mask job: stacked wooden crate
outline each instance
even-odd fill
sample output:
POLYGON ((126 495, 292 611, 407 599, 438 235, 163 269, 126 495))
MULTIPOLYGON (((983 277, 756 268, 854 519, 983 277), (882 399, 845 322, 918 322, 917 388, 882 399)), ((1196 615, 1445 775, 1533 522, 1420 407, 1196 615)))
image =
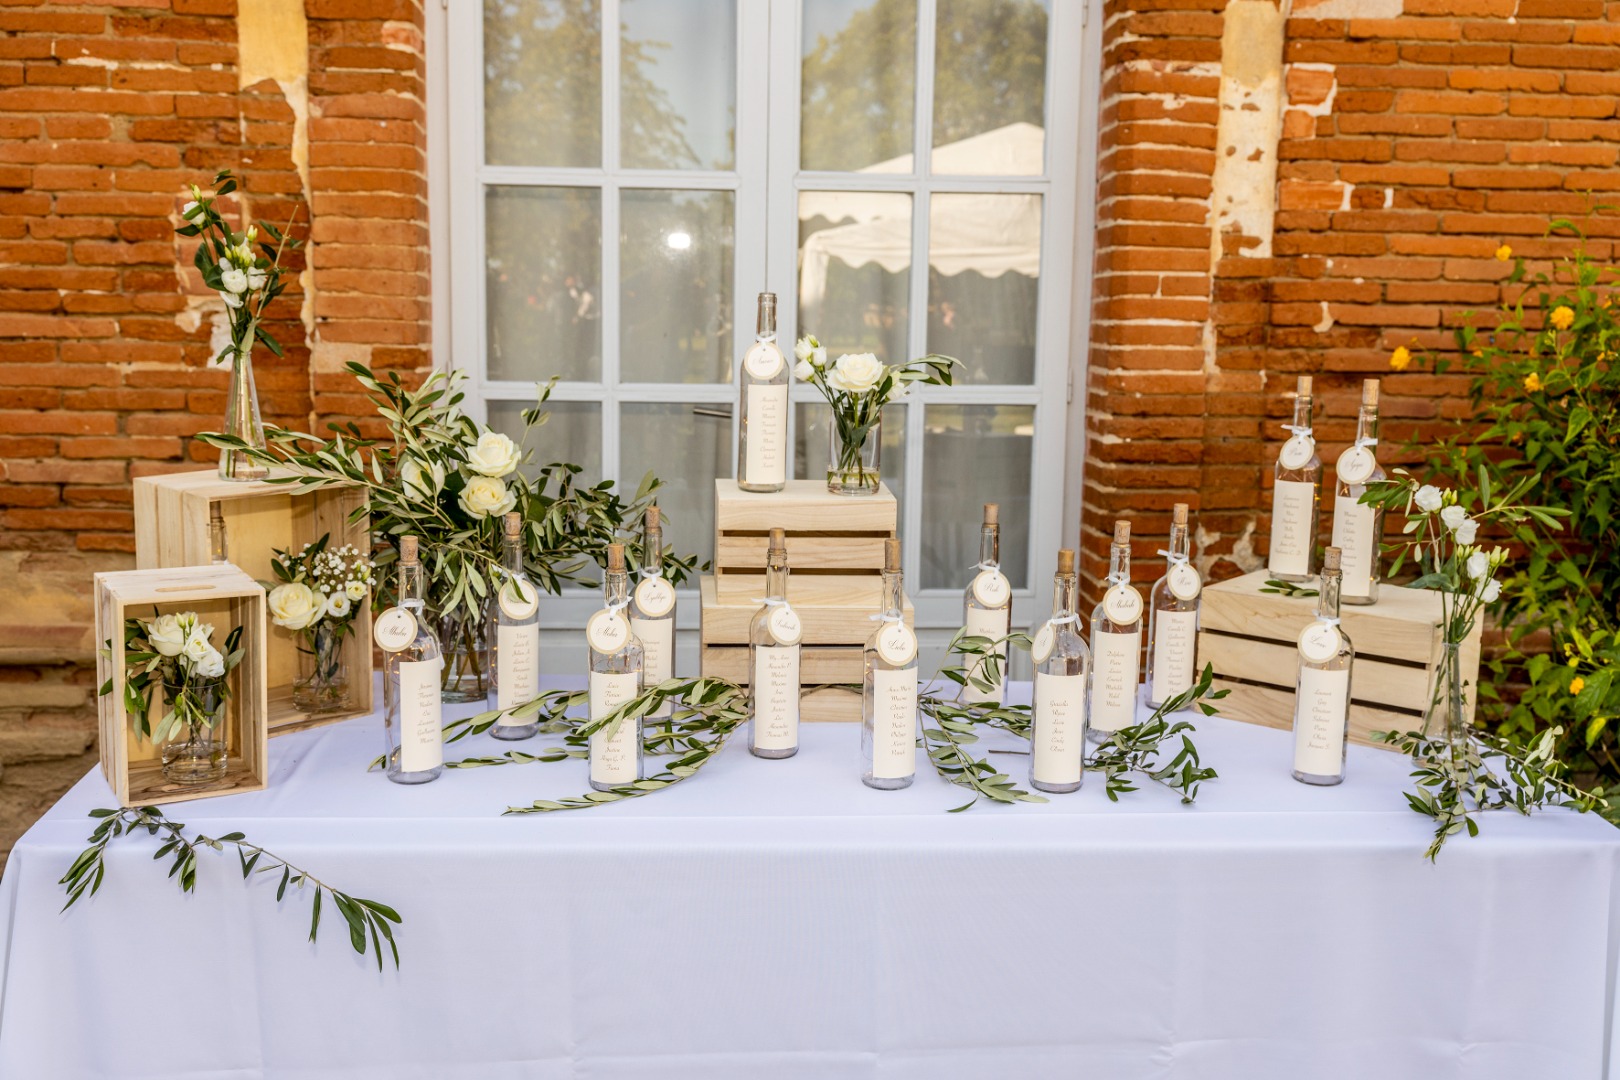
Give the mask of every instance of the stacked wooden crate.
MULTIPOLYGON (((770 528, 785 529, 789 570, 788 600, 802 622, 801 681, 806 690, 831 684, 860 684, 863 677, 863 649, 875 626, 870 617, 880 609, 883 541, 896 535, 899 504, 885 485, 872 497, 832 495, 821 481, 792 481, 778 493, 748 493, 730 479, 716 481, 714 571, 701 579, 701 673, 747 684, 749 627, 764 595, 766 552, 770 528)), ((801 712, 804 720, 860 720, 860 697, 845 690, 823 689, 805 696, 801 712)), ((905 622, 914 622, 909 599, 904 604, 905 622)))

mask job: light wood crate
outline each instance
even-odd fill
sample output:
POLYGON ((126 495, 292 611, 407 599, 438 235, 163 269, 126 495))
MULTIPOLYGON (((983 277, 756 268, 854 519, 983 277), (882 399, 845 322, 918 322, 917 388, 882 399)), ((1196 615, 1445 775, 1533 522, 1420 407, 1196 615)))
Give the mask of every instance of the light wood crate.
POLYGON ((716 480, 715 503, 716 532, 713 565, 717 596, 727 602, 761 596, 770 528, 785 529, 788 560, 795 583, 821 577, 864 580, 879 585, 883 563, 883 541, 896 535, 899 505, 892 492, 883 484, 876 495, 856 497, 828 493, 825 481, 789 480, 784 491, 773 493, 744 493, 732 479, 716 480))
MULTIPOLYGON (((1198 639, 1198 665, 1212 664, 1215 686, 1232 692, 1218 704, 1222 716, 1281 729, 1291 729, 1298 665, 1297 636, 1315 617, 1316 597, 1293 598, 1258 592, 1270 574, 1262 570, 1204 588, 1198 639)), ((1351 682, 1350 737, 1352 742, 1388 748, 1369 739, 1372 731, 1404 731, 1418 728, 1430 696, 1431 673, 1438 665, 1442 650, 1440 593, 1381 583, 1378 603, 1368 606, 1341 605, 1341 625, 1355 650, 1351 682)), ((1472 719, 1480 656, 1480 629, 1478 624, 1460 652, 1467 716, 1472 719)))
POLYGON ((115 795, 124 807, 168 803, 266 788, 268 772, 268 699, 265 661, 268 626, 264 588, 235 565, 206 566, 99 573, 93 578, 98 688, 111 679, 113 692, 98 698, 101 769, 115 795), (126 618, 152 619, 156 614, 174 614, 192 610, 214 627, 214 642, 221 647, 233 628, 241 626, 244 658, 230 676, 231 693, 222 725, 227 749, 227 772, 221 780, 207 785, 181 785, 168 780, 162 775, 159 748, 152 740, 137 736, 125 709, 122 690, 126 673, 122 630, 126 618))
MULTIPOLYGON (((312 489, 298 485, 220 480, 215 469, 138 478, 133 482, 138 566, 143 569, 203 565, 210 559, 208 529, 212 508, 218 506, 225 524, 231 563, 260 581, 274 581, 271 562, 274 549, 294 550, 329 534, 331 546, 351 545, 368 555, 372 546, 368 519, 350 520, 364 503, 363 491, 351 485, 312 489)), ((313 715, 298 708, 292 701, 293 685, 299 675, 298 634, 271 626, 267 654, 271 735, 328 724, 371 713, 374 704, 370 597, 362 602, 342 647, 350 682, 351 709, 313 715)))

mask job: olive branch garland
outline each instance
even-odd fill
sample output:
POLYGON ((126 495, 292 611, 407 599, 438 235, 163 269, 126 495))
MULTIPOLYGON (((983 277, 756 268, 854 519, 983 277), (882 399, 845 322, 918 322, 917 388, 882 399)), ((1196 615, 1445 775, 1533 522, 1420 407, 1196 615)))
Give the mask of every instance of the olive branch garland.
POLYGON ((99 821, 89 838, 90 846, 80 854, 60 881, 69 896, 62 910, 66 911, 87 893, 94 897, 104 879, 106 849, 112 839, 145 830, 150 836, 167 836, 153 856, 154 861, 174 855, 168 876, 176 879, 183 892, 195 892, 197 853, 204 848, 223 853, 227 844, 236 848, 244 881, 253 875, 282 871, 275 898, 280 904, 290 886, 301 889, 308 885, 314 887, 309 942, 317 941, 324 894, 328 894, 348 926, 351 946, 363 957, 371 947, 380 972, 383 968, 383 944, 386 940, 397 971, 400 957, 391 924, 402 924, 401 916, 387 904, 346 894, 260 846, 247 842, 242 832, 231 832, 215 838, 200 833, 186 834, 185 824, 168 819, 157 806, 91 810, 88 816, 99 821))

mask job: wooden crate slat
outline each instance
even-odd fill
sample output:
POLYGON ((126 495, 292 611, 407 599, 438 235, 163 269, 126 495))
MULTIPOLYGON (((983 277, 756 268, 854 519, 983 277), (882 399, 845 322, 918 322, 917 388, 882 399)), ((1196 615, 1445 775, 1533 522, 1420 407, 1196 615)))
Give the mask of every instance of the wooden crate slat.
MULTIPOLYGON (((800 716, 801 722, 818 723, 825 722, 859 724, 862 718, 862 696, 858 693, 832 689, 823 689, 801 696, 800 716)), ((849 736, 858 742, 858 733, 852 732, 849 736)))
POLYGON ((732 479, 716 480, 715 515, 717 534, 729 532, 765 532, 774 527, 782 527, 790 532, 832 530, 849 533, 867 531, 892 536, 897 520, 897 501, 886 485, 881 485, 876 495, 855 497, 828 493, 825 481, 789 480, 784 491, 773 493, 744 493, 732 479))
MULTIPOLYGON (((1298 653, 1296 645, 1279 642, 1264 642, 1213 632, 1202 632, 1198 640, 1198 664, 1212 663, 1216 675, 1268 672, 1270 676, 1262 681, 1291 692, 1298 665, 1298 653)), ((1354 680, 1353 699, 1367 704, 1403 708, 1422 700, 1428 691, 1429 675, 1427 668, 1396 664, 1358 652, 1353 667, 1354 680)))
MULTIPOLYGON (((1341 623, 1361 654, 1428 662, 1441 612, 1438 594, 1425 590, 1408 589, 1384 584, 1380 586, 1378 603, 1369 606, 1341 605, 1341 623)), ((1263 570, 1205 587, 1200 614, 1200 628, 1280 640, 1293 640, 1315 617, 1315 597, 1293 598, 1258 592, 1270 575, 1263 570)))
MULTIPOLYGON (((803 628, 803 643, 807 645, 864 645, 875 628, 871 618, 881 605, 881 581, 866 582, 860 579, 811 577, 789 582, 788 600, 800 617, 803 628)), ((699 581, 702 605, 701 638, 704 645, 747 644, 751 620, 760 607, 753 597, 731 602, 719 599, 713 575, 703 575, 699 581)), ((907 625, 914 625, 914 610, 908 598, 902 607, 907 625)))
MULTIPOLYGON (((884 537, 871 535, 819 534, 796 533, 787 536, 786 547, 790 570, 801 573, 807 570, 855 571, 882 574, 884 537)), ((757 535, 722 533, 716 539, 715 564, 727 577, 737 573, 762 577, 769 543, 768 534, 757 535)))
MULTIPOLYGON (((801 685, 817 685, 829 683, 861 683, 864 673, 864 648, 857 646, 802 646, 800 664, 801 685)), ((750 681, 748 645, 706 645, 701 650, 701 671, 704 676, 720 677, 746 686, 750 681)))
MULTIPOLYGON (((1294 710, 1294 691, 1232 682, 1217 677, 1212 684, 1217 689, 1229 689, 1231 694, 1217 703, 1222 716, 1281 730, 1291 730, 1294 710)), ((1387 750, 1394 749, 1389 745, 1372 741, 1369 734, 1374 731, 1405 731, 1420 728, 1421 718, 1409 712, 1390 710, 1353 702, 1350 709, 1350 742, 1387 750)))

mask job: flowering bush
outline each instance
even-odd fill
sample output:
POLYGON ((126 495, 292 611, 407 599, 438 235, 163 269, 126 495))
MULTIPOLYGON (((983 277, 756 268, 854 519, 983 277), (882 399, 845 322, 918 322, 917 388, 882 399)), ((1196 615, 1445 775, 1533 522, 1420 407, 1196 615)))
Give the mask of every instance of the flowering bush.
MULTIPOLYGON (((218 720, 229 693, 227 675, 241 663, 245 651, 239 646, 243 628, 235 627, 226 638, 223 651, 213 645, 214 626, 203 622, 196 613, 158 614, 152 620, 126 619, 124 634, 126 675, 123 691, 125 708, 138 733, 159 743, 169 740, 185 728, 210 726, 218 720), (160 689, 163 714, 154 726, 149 719, 156 689, 160 689)), ((98 689, 103 696, 113 692, 111 678, 98 689)), ((107 641, 103 649, 110 654, 113 642, 107 641)))

